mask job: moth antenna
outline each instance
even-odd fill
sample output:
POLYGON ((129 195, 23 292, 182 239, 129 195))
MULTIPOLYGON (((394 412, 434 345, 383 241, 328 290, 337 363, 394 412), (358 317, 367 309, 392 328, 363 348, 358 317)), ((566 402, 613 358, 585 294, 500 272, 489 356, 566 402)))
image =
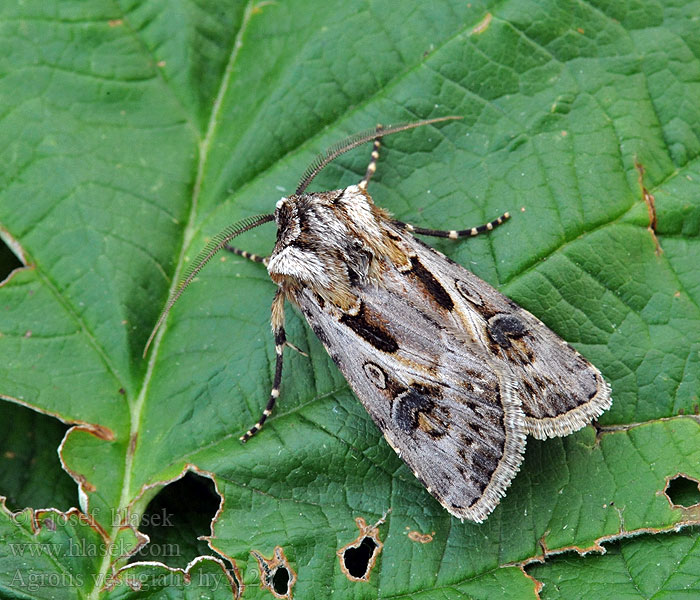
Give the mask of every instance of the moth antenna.
POLYGON ((273 214, 268 214, 245 218, 231 225, 216 235, 205 247, 187 269, 184 275, 171 295, 159 317, 155 326, 148 339, 143 352, 144 358, 157 332, 168 315, 172 307, 199 272, 213 257, 219 251, 233 238, 249 230, 275 219, 273 214))
POLYGON ((380 130, 374 129, 357 133, 335 144, 316 157, 304 173, 296 189, 296 195, 302 194, 308 186, 321 170, 336 158, 342 154, 358 146, 378 138, 393 134, 401 131, 439 122, 450 120, 462 119, 462 116, 448 116, 443 117, 386 127, 380 130))

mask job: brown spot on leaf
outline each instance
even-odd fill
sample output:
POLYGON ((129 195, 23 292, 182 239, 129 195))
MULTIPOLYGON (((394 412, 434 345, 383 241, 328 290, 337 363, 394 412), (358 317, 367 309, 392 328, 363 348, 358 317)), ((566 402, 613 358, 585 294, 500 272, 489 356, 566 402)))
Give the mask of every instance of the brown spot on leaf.
POLYGON ((85 492, 90 493, 95 492, 97 488, 92 484, 88 481, 85 475, 76 473, 71 473, 71 475, 76 482, 80 485, 85 492))
POLYGON ((488 12, 483 19, 471 30, 470 35, 477 35, 482 33, 487 30, 492 20, 492 15, 488 12))
POLYGON ((408 538, 412 541, 424 544, 432 542, 435 531, 428 534, 421 533, 417 531, 410 531, 408 534, 408 538))
POLYGON ((292 599, 292 590, 297 578, 296 574, 289 564, 281 547, 276 545, 272 559, 268 559, 256 550, 251 550, 251 553, 258 563, 261 584, 261 588, 268 590, 277 598, 284 599, 292 599))
POLYGON ((384 522, 384 517, 370 527, 362 517, 356 517, 355 522, 359 530, 359 534, 356 539, 336 551, 339 558, 341 569, 348 579, 352 581, 369 581, 369 576, 378 556, 383 548, 383 544, 379 538, 378 526, 384 522))
POLYGON ((657 219, 654 196, 649 192, 645 186, 643 181, 645 170, 643 165, 635 160, 635 167, 638 172, 638 180, 642 193, 642 197, 647 207, 649 218, 649 223, 647 228, 652 237, 655 247, 655 252, 658 257, 663 251, 656 235, 657 219))

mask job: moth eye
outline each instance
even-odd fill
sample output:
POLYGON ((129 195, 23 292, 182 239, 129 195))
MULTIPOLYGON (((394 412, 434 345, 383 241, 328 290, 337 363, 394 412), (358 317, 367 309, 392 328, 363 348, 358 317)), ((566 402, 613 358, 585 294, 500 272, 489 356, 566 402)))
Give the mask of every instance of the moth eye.
POLYGON ((368 361, 367 363, 364 363, 363 368, 368 378, 377 388, 382 389, 386 389, 386 375, 384 371, 377 365, 368 361))
POLYGON ((455 286, 462 297, 474 305, 480 306, 484 303, 478 293, 467 285, 464 281, 457 279, 455 282, 455 286))

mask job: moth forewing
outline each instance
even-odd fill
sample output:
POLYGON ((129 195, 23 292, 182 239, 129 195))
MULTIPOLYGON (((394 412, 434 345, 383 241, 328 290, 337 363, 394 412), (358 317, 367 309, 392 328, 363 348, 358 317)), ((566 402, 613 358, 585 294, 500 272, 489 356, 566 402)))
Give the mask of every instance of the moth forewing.
POLYGON ((610 406, 610 390, 597 370, 539 320, 462 267, 412 236, 411 232, 452 238, 467 237, 494 229, 507 215, 480 227, 456 231, 425 230, 395 221, 375 204, 365 188, 379 150, 377 142, 364 180, 355 186, 327 192, 295 195, 279 202, 277 209, 278 241, 268 263, 269 274, 301 312, 392 447, 436 499, 453 515, 480 522, 494 509, 521 464, 527 432, 538 437, 566 435, 590 422, 610 406))
MULTIPOLYGON (((244 442, 254 435, 268 418, 280 393, 285 336, 283 303, 285 299, 297 306, 391 446, 442 506, 455 516, 481 522, 495 508, 521 464, 527 433, 539 438, 568 434, 581 428, 610 406, 610 390, 598 370, 536 318, 479 278, 414 237, 412 233, 457 239, 490 231, 508 218, 508 212, 492 222, 468 229, 444 231, 420 228, 397 221, 374 203, 366 188, 376 168, 381 136, 458 117, 447 117, 357 134, 324 152, 305 172, 295 193, 276 204, 277 240, 271 255, 263 259, 222 243, 219 235, 215 246, 265 264, 278 289, 271 310, 276 353, 275 378, 268 402, 258 422, 241 437, 244 442), (306 193, 309 183, 329 162, 350 149, 374 139, 374 148, 364 178, 356 185, 332 191, 306 193)), ((189 282, 191 275, 174 292, 157 325, 189 282)), ((250 222, 232 228, 228 239, 256 225, 250 222)), ((211 257, 211 251, 196 266, 195 274, 211 257)), ((257 224, 273 219, 265 215, 257 224)))
POLYGON ((489 357, 500 359, 508 367, 517 383, 525 420, 525 431, 539 439, 567 435, 581 428, 602 414, 611 404, 610 388, 599 371, 576 350, 553 332, 540 320, 467 270, 447 260, 439 253, 413 238, 416 255, 425 263, 454 301, 458 329, 471 332, 473 338, 489 357))

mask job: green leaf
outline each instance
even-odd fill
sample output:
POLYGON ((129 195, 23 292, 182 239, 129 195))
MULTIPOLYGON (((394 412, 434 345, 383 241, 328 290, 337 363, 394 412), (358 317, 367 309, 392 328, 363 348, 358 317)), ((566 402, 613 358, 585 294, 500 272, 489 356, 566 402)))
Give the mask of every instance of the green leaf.
MULTIPOLYGON (((0 485, 12 508, 54 506, 62 511, 0 512, 0 595, 16 598, 57 596, 57 576, 82 575, 60 593, 70 597, 129 597, 139 585, 169 597, 231 596, 242 582, 247 597, 267 597, 252 550, 271 558, 279 545, 296 577, 294 597, 535 598, 538 580, 547 594, 575 597, 618 580, 630 596, 700 588, 685 566, 696 555, 694 533, 614 541, 638 533, 671 532, 699 522, 696 508, 672 504, 663 491, 672 478, 700 479, 699 385, 700 381, 700 161, 700 3, 683 1, 609 3, 453 1, 352 3, 295 1, 250 3, 29 0, 0 6, 0 236, 27 267, 11 273, 0 289, 0 396, 70 425, 66 434, 9 406, 4 461, 28 457, 28 438, 37 448, 24 480, 8 467, 0 485), (594 362, 613 386, 613 407, 592 426, 562 440, 530 441, 523 466, 503 502, 482 526, 457 521, 439 506, 388 446, 302 318, 287 309, 288 338, 310 356, 287 351, 280 404, 262 432, 243 447, 237 437, 256 421, 270 392, 275 352, 269 329, 269 307, 275 288, 263 267, 226 254, 206 267, 178 302, 144 361, 142 349, 173 284, 209 239, 239 218, 271 211, 279 197, 290 193, 315 154, 349 134, 374 126, 449 115, 465 118, 388 137, 369 190, 376 202, 402 219, 437 229, 478 225, 510 210, 514 219, 489 235, 462 242, 438 241, 434 245, 527 308, 594 362), (144 516, 160 513, 153 496, 189 471, 213 481, 222 503, 197 504, 198 487, 183 488, 175 520, 156 524, 151 545, 143 545, 144 516), (378 535, 384 545, 366 583, 349 581, 335 552, 358 537, 357 516, 371 525, 385 516, 378 535), (58 446, 62 468, 80 487, 69 499, 53 454, 58 446), (632 562, 644 584, 632 589, 623 579, 632 562), (654 237, 644 191, 654 200, 658 220, 654 237), (610 547, 608 555, 549 557, 563 551, 598 552, 610 547), (153 549, 171 543, 177 556, 156 556, 153 549), (65 552, 65 548, 102 547, 98 554, 65 552), (654 569, 665 551, 681 558, 654 569), (201 512, 213 520, 211 533, 202 529, 201 512)), ((358 182, 367 164, 369 146, 335 160, 313 183, 313 190, 333 189, 358 182)), ((266 255, 274 243, 274 228, 268 224, 239 238, 245 249, 266 255)))
POLYGON ((551 564, 533 567, 529 572, 545 584, 541 596, 543 598, 563 598, 570 600, 597 597, 632 598, 663 598, 692 597, 699 587, 700 555, 698 533, 687 530, 675 535, 643 536, 635 539, 625 540, 606 546, 607 552, 605 556, 593 556, 582 559, 573 555, 567 555, 553 559, 551 564))

